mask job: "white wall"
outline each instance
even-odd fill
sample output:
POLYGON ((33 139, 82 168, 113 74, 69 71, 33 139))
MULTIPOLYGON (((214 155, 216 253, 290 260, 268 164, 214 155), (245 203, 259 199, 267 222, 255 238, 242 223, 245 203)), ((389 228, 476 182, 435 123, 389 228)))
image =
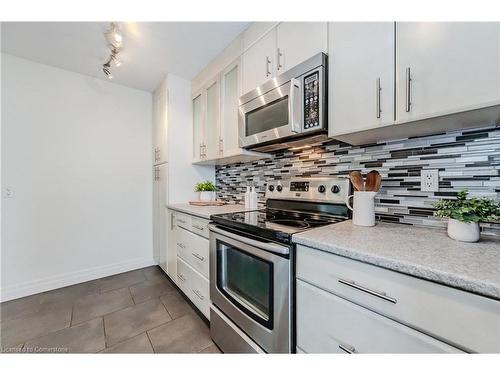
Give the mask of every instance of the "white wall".
POLYGON ((151 150, 152 144, 151 93, 128 88, 82 75, 2 54, 1 86, 2 92, 2 252, 1 299, 6 300, 152 264, 152 206, 151 150), (14 198, 6 199, 3 194, 8 186, 14 191, 14 198))
POLYGON ((198 182, 209 180, 215 182, 215 170, 213 166, 196 166, 191 164, 193 157, 193 139, 192 116, 191 82, 177 76, 169 74, 167 78, 167 83, 169 95, 169 103, 167 111, 168 115, 168 135, 169 185, 168 189, 169 203, 185 203, 189 201, 198 199, 198 194, 194 192, 194 185, 198 182))

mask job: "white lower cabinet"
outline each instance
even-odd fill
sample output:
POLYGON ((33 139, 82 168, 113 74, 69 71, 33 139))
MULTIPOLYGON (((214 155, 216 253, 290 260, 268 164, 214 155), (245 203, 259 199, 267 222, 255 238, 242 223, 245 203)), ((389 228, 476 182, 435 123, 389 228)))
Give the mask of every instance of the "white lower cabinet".
POLYGON ((177 234, 176 244, 177 246, 177 255, 192 266, 197 271, 207 278, 208 278, 209 261, 208 262, 209 243, 208 239, 183 229, 180 229, 177 234))
POLYGON ((311 353, 449 353, 460 353, 460 350, 394 321, 302 281, 297 280, 297 344, 304 352, 311 353))
POLYGON ((210 318, 209 311, 209 281, 195 270, 186 262, 178 256, 177 261, 177 285, 191 301, 208 319, 210 318))

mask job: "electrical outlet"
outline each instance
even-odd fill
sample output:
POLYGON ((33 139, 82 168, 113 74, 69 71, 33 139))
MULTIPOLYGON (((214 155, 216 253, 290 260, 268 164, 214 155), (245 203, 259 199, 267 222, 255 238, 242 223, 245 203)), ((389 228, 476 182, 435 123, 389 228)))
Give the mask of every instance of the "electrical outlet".
POLYGON ((421 191, 433 192, 437 192, 439 189, 439 171, 436 169, 432 170, 422 170, 421 173, 421 191))

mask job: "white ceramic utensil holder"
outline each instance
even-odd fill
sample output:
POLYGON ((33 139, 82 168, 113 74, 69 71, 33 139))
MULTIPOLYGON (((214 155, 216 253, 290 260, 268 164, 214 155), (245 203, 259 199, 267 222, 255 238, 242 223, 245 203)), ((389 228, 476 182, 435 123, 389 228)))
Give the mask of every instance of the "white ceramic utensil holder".
POLYGON ((355 191, 354 194, 348 197, 347 205, 353 212, 352 221, 354 225, 363 226, 375 226, 375 204, 374 199, 377 193, 372 191, 355 191), (350 200, 353 196, 353 206, 350 205, 350 200))

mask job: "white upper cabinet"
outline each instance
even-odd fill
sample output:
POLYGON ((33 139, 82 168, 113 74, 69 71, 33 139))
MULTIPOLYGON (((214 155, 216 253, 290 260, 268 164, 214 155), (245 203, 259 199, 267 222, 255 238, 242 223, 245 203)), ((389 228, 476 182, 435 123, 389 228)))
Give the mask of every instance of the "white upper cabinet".
POLYGON ((248 49, 243 53, 243 94, 254 89, 275 75, 276 40, 276 29, 272 29, 248 49))
POLYGON ((206 102, 205 119, 205 147, 204 158, 209 159, 216 158, 219 154, 220 147, 219 146, 219 122, 220 108, 219 104, 220 86, 218 75, 217 78, 209 82, 205 89, 206 102))
POLYGON ((220 154, 236 154, 239 150, 238 142, 239 138, 238 131, 238 100, 240 95, 241 69, 239 57, 235 62, 229 65, 221 74, 221 127, 220 150, 220 154))
POLYGON ((396 118, 399 123, 474 109, 500 103, 500 23, 474 22, 443 22, 437 23, 426 22, 422 23, 396 23, 397 42, 396 69, 397 90, 396 105, 396 118))
POLYGON ((394 123, 394 22, 333 22, 329 26, 329 136, 350 133, 392 124, 394 123))
POLYGON ((204 149, 203 137, 204 125, 204 112, 202 96, 202 91, 194 94, 192 101, 193 123, 193 159, 196 161, 201 160, 203 155, 204 149))
POLYGON ((167 117, 168 97, 168 93, 165 80, 154 92, 152 97, 153 101, 153 164, 159 164, 167 162, 168 157, 167 144, 167 117))
POLYGON ((276 56, 276 76, 306 60, 317 53, 327 51, 327 22, 282 22, 277 27, 276 32, 277 43, 276 56))

